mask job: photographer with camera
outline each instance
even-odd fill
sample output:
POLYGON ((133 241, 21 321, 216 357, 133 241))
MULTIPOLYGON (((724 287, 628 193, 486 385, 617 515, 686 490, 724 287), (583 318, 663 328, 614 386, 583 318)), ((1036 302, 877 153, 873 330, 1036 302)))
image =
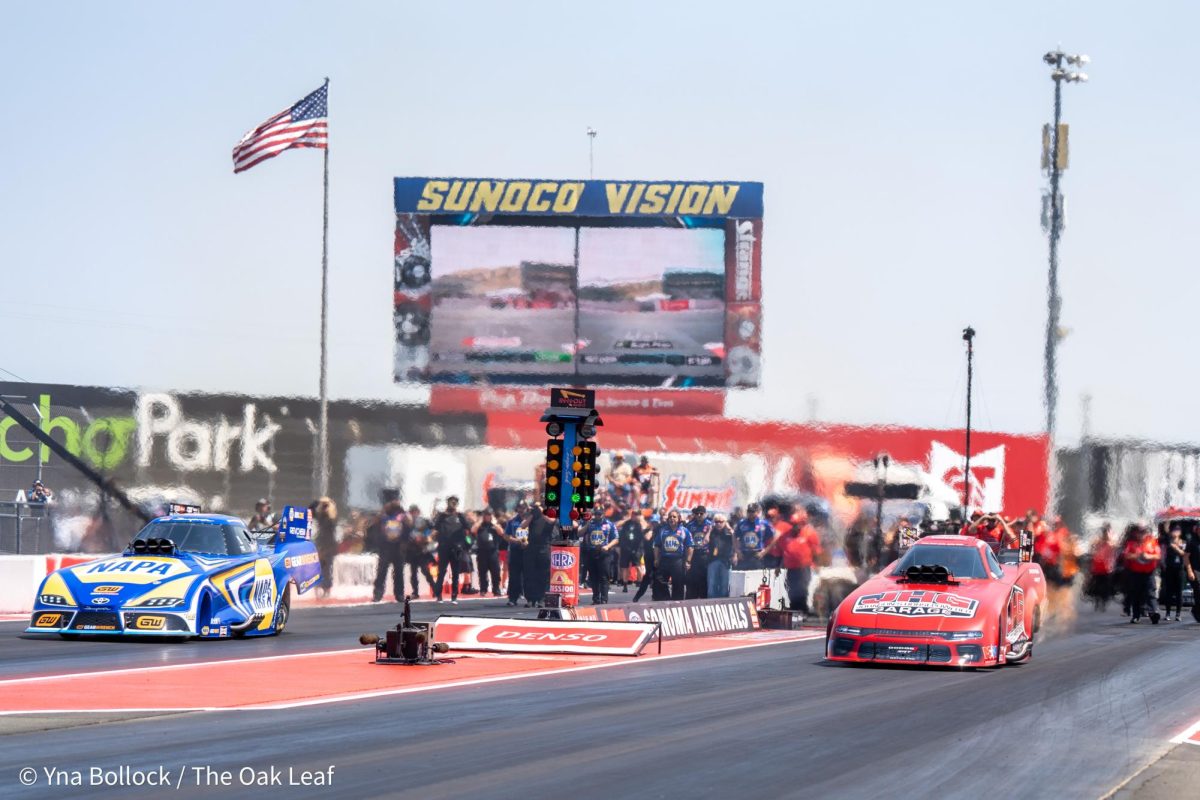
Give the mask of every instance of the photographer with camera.
POLYGON ((1019 538, 1008 523, 999 514, 981 514, 976 518, 973 514, 974 523, 968 529, 966 533, 987 543, 994 553, 998 553, 1003 550, 1019 548, 1019 538))
POLYGON ((490 584, 493 597, 500 597, 500 570, 499 545, 502 540, 500 529, 494 522, 492 510, 486 507, 481 513, 481 518, 472 531, 476 542, 476 558, 479 575, 481 597, 488 593, 490 584))
POLYGON ((458 498, 450 495, 446 502, 446 510, 437 514, 432 525, 437 545, 438 572, 434 595, 437 602, 442 603, 444 584, 448 572, 451 576, 451 604, 457 604, 460 578, 464 556, 469 550, 467 536, 469 528, 466 516, 458 510, 458 498))

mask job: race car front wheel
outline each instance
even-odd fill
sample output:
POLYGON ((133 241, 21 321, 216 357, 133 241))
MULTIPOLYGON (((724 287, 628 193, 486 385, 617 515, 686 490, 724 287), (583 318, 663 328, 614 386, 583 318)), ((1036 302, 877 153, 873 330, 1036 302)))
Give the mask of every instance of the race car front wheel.
POLYGON ((290 583, 288 583, 282 596, 275 614, 275 633, 279 634, 284 631, 290 615, 290 583))

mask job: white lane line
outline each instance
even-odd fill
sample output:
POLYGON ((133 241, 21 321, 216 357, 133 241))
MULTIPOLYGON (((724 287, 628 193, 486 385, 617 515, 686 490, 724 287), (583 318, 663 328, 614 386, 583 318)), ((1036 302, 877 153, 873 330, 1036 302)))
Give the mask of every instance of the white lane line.
POLYGON ((1181 744, 1185 743, 1200 746, 1200 741, 1192 739, 1200 732, 1200 719, 1178 735, 1169 741, 1173 744, 1181 744))
POLYGON ((109 676, 113 675, 163 671, 217 665, 277 661, 298 658, 358 652, 368 653, 374 651, 364 647, 346 649, 243 658, 235 658, 206 661, 185 662, 174 664, 126 668, 74 673, 39 675, 8 679, 0 679, 0 687, 11 685, 61 679, 67 679, 109 676))
POLYGON ((234 711, 272 711, 339 703, 373 698, 394 696, 512 681, 543 676, 557 675, 637 664, 651 663, 665 660, 717 654, 761 647, 823 639, 825 634, 820 632, 800 637, 753 643, 726 648, 657 656, 647 659, 631 659, 557 669, 477 678, 451 682, 328 696, 304 700, 244 706, 220 707, 162 708, 91 709, 73 710, 55 709, 8 711, 0 711, 0 716, 66 714, 147 713, 234 711))

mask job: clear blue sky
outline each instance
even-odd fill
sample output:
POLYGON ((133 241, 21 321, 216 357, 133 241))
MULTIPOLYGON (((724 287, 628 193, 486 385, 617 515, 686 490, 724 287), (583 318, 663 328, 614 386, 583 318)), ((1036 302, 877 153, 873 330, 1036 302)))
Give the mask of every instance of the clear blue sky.
POLYGON ((1040 426, 1047 245, 1039 223, 1039 127, 1049 117, 1052 87, 1040 54, 1056 45, 1092 55, 1091 83, 1066 89, 1072 163, 1064 183, 1069 218, 1062 249, 1063 324, 1061 429, 1066 440, 1079 434, 1079 395, 1091 391, 1096 432, 1177 440, 1195 439, 1195 258, 1200 241, 1194 39, 1200 15, 1191 3, 1018 2, 692 3, 6 3, 0 47, 6 80, 5 157, 0 165, 0 244, 6 279, 4 368, 34 381, 315 394, 321 212, 319 151, 291 152, 235 177, 229 151, 242 133, 331 78, 331 393, 339 397, 413 397, 391 385, 392 176, 583 177, 587 170, 587 125, 596 127, 596 177, 762 180, 765 184, 766 353, 763 389, 735 396, 730 409, 749 417, 802 418, 813 394, 823 420, 961 425, 962 326, 976 327, 979 424, 996 430, 1034 431, 1040 426))

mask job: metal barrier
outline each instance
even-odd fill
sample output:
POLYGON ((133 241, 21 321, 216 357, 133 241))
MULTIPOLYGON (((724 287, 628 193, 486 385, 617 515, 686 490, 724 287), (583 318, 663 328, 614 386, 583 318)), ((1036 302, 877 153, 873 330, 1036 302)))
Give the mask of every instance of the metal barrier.
POLYGON ((9 554, 37 554, 54 552, 54 534, 46 503, 30 502, 0 501, 0 553, 9 554))

